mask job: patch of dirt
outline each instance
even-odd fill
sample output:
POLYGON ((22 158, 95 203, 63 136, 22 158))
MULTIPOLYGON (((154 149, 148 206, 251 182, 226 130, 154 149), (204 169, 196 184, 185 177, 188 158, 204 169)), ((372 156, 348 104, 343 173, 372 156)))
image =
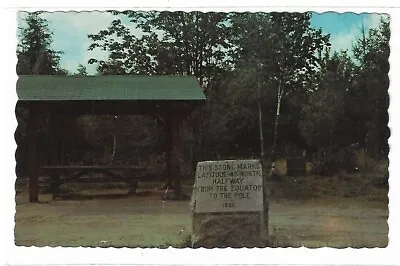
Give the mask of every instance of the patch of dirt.
MULTIPOLYGON (((29 203, 26 191, 21 192, 16 195, 15 240, 16 245, 23 246, 81 246, 104 247, 108 246, 119 247, 166 247, 170 245, 177 247, 182 247, 183 243, 189 243, 188 239, 191 234, 192 225, 189 201, 163 200, 164 191, 156 189, 137 195, 128 195, 124 189, 85 190, 85 194, 93 197, 82 198, 72 197, 67 200, 52 200, 49 194, 40 194, 40 203, 29 203)), ((388 242, 388 207, 386 202, 373 201, 351 198, 325 198, 321 199, 293 200, 274 199, 269 202, 269 214, 270 220, 269 231, 273 238, 273 246, 342 247, 385 247, 388 242)))

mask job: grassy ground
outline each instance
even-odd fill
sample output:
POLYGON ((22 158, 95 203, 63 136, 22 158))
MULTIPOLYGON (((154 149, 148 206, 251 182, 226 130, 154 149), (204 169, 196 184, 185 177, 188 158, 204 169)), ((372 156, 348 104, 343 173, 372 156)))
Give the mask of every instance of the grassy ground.
MULTIPOLYGON (((140 186, 148 193, 141 193, 137 196, 126 196, 120 194, 128 191, 119 185, 113 187, 80 189, 79 194, 109 195, 102 197, 95 197, 90 200, 85 199, 51 200, 51 196, 40 194, 40 204, 27 203, 28 196, 25 189, 16 195, 15 238, 16 245, 31 246, 81 246, 146 247, 166 247, 170 245, 177 247, 188 245, 191 228, 191 221, 189 201, 162 201, 162 192, 153 188, 155 184, 147 183, 140 186), (108 197, 111 195, 122 195, 118 197, 108 197)), ((292 178, 270 181, 270 222, 269 227, 273 246, 342 247, 385 247, 388 241, 388 219, 387 188, 373 186, 365 180, 346 180, 351 177, 338 177, 329 179, 314 177, 292 178)), ((186 184, 183 191, 190 192, 190 184, 186 184)))
POLYGON ((387 220, 388 216, 387 205, 380 203, 371 204, 359 199, 331 199, 317 200, 315 199, 301 202, 293 201, 272 201, 270 208, 270 229, 273 236, 274 246, 296 246, 319 247, 327 246, 332 247, 383 247, 387 246, 388 240, 388 229, 387 220))
MULTIPOLYGON (((189 202, 163 202, 157 195, 135 196, 107 199, 107 198, 88 200, 63 200, 51 201, 50 196, 45 194, 41 196, 43 202, 39 204, 31 204, 26 201, 26 195, 21 194, 17 198, 15 236, 16 245, 55 246, 114 246, 118 247, 127 246, 133 247, 140 246, 161 246, 167 243, 180 244, 189 233, 190 227, 189 202)), ((107 193, 120 193, 120 190, 112 190, 107 193)))

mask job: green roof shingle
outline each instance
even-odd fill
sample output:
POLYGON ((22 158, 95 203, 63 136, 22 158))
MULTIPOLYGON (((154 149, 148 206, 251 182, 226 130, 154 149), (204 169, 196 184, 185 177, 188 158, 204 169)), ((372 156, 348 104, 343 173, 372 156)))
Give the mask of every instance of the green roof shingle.
POLYGON ((105 101, 110 100, 188 100, 197 101, 206 99, 202 89, 194 76, 118 76, 50 76, 39 75, 35 76, 19 76, 17 83, 17 92, 19 100, 26 101, 47 101, 90 100, 101 100, 105 101))

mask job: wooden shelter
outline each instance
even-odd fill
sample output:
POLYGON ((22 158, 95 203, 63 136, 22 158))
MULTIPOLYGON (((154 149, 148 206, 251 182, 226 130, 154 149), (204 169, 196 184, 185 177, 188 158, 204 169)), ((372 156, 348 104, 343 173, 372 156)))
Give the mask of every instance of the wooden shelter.
MULTIPOLYGON (((172 184, 174 165, 179 163, 173 154, 174 144, 178 131, 180 122, 193 111, 195 107, 205 102, 206 98, 196 78, 191 76, 115 76, 20 76, 17 82, 17 92, 20 105, 29 109, 28 134, 28 164, 29 186, 29 202, 38 202, 38 172, 50 173, 56 169, 67 169, 72 167, 59 165, 45 167, 39 164, 37 158, 37 140, 38 120, 41 116, 56 114, 64 116, 73 115, 147 115, 159 117, 164 120, 167 143, 166 152, 166 171, 168 178, 168 184, 172 184)), ((180 176, 178 172, 175 187, 176 196, 180 198, 180 176)), ((101 169, 108 167, 84 166, 85 169, 101 169)))

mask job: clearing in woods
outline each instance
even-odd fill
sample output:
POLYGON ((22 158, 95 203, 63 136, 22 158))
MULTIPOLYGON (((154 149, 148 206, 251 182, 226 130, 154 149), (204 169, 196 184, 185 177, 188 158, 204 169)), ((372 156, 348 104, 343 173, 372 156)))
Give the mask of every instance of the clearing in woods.
MULTIPOLYGON (((15 244, 19 246, 87 246, 140 247, 165 247, 170 245, 176 247, 183 247, 188 244, 191 227, 191 215, 189 201, 161 201, 161 192, 154 189, 142 195, 116 198, 109 198, 62 200, 52 201, 50 195, 40 195, 41 203, 37 204, 29 203, 26 192, 19 193, 16 197, 15 236, 15 244)), ((269 227, 274 246, 341 247, 386 247, 388 242, 388 206, 386 202, 369 201, 361 199, 340 197, 302 200, 272 199, 270 203, 270 223, 269 227)), ((107 189, 107 194, 125 192, 127 190, 107 189)), ((101 194, 103 191, 85 191, 89 193, 101 194)))

